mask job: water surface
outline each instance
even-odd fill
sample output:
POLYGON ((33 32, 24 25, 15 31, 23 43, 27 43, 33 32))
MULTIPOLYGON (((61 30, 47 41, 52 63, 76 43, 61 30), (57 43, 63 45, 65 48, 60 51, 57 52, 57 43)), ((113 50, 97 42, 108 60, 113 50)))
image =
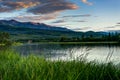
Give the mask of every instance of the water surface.
POLYGON ((26 56, 30 54, 34 54, 38 56, 43 56, 48 59, 57 60, 69 60, 78 59, 85 58, 89 61, 95 60, 98 61, 111 61, 116 62, 120 61, 120 46, 116 45, 84 45, 68 44, 24 44, 26 45, 17 46, 13 48, 22 55, 25 55, 26 56))

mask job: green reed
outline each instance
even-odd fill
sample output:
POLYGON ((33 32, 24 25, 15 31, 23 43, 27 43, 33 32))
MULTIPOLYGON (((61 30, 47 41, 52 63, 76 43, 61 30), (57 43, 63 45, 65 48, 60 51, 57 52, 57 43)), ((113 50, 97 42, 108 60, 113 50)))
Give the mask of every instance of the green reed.
POLYGON ((95 61, 88 62, 82 59, 81 60, 65 61, 54 61, 46 60, 45 58, 36 56, 34 55, 25 56, 21 56, 13 51, 7 50, 9 51, 1 51, 0 54, 0 80, 120 80, 120 66, 116 65, 111 62, 107 63, 103 63, 93 62, 95 61))

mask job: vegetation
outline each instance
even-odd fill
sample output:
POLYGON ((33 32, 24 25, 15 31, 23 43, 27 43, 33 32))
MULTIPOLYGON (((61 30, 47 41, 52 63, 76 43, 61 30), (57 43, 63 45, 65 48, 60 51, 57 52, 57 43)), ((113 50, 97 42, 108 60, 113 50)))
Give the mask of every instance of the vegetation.
POLYGON ((80 36, 82 37, 74 37, 70 38, 65 36, 63 36, 60 38, 60 42, 111 42, 115 41, 116 42, 120 42, 120 34, 116 33, 109 33, 105 35, 103 35, 100 37, 96 37, 93 35, 91 34, 86 36, 84 33, 80 36))
POLYGON ((54 61, 46 60, 43 58, 37 56, 31 55, 25 57, 21 56, 13 51, 12 51, 6 50, 8 51, 1 51, 0 54, 0 80, 120 80, 120 66, 114 64, 110 62, 108 63, 104 63, 88 62, 83 59, 71 61, 54 61))
POLYGON ((0 32, 0 44, 3 45, 11 45, 10 36, 10 34, 6 32, 0 32))
POLYGON ((78 32, 66 32, 68 33, 64 32, 58 32, 52 31, 54 32, 49 32, 43 33, 42 38, 41 35, 38 36, 39 33, 36 33, 36 35, 30 34, 32 35, 29 35, 25 34, 16 36, 15 39, 18 39, 14 41, 21 42, 27 42, 31 40, 33 42, 120 42, 120 34, 116 32, 115 33, 111 33, 101 34, 100 33, 98 34, 94 32, 90 32, 89 35, 86 31, 86 33, 78 32), (50 34, 48 35, 43 35, 45 34, 50 34), (19 37, 20 37, 21 35, 21 38, 16 38, 19 37))

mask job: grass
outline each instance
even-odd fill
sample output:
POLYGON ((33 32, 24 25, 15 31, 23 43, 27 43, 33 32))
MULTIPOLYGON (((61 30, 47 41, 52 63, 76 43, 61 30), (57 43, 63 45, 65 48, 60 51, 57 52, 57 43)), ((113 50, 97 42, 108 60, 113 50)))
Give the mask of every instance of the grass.
POLYGON ((119 67, 111 62, 107 63, 106 63, 88 62, 81 59, 80 61, 76 60, 72 61, 53 61, 47 60, 44 58, 33 55, 26 56, 21 56, 17 53, 13 52, 15 51, 11 51, 7 50, 9 51, 1 51, 0 54, 0 80, 120 80, 120 67, 119 67))

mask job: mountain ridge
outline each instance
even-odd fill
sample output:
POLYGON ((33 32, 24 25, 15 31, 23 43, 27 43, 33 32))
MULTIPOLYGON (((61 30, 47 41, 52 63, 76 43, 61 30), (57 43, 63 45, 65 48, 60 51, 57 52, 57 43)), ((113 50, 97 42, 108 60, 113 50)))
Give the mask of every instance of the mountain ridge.
POLYGON ((58 41, 61 37, 72 38, 82 38, 83 36, 85 37, 89 37, 91 36, 97 38, 104 37, 102 36, 107 35, 110 33, 106 32, 97 32, 93 31, 81 32, 77 32, 70 30, 66 28, 57 27, 57 30, 55 26, 51 26, 41 23, 43 24, 39 23, 26 22, 20 22, 13 20, 8 21, 4 20, 0 20, 0 32, 7 32, 11 35, 11 39, 15 41, 25 41, 32 40, 37 42, 42 41, 58 41), (40 27, 46 27, 44 28, 38 28, 40 27), (22 25, 20 24, 22 23, 22 25))
POLYGON ((52 30, 55 31, 53 30, 58 31, 73 31, 71 30, 66 28, 54 26, 52 26, 42 23, 26 22, 21 22, 14 20, 0 20, 0 24, 4 25, 8 25, 13 26, 27 28, 37 29, 44 30, 52 30))

